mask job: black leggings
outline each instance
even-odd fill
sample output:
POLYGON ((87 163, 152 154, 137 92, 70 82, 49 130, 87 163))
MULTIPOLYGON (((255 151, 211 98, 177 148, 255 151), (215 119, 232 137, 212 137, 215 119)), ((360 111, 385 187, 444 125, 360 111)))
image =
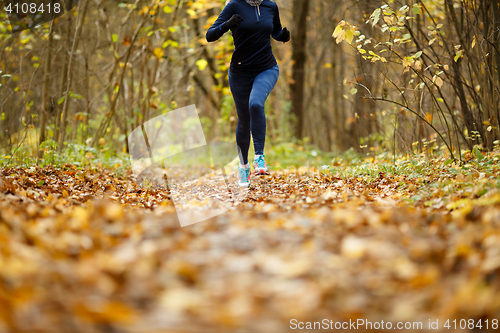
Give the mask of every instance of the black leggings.
POLYGON ((276 84, 279 76, 279 68, 277 64, 276 66, 257 74, 233 73, 229 72, 229 83, 237 111, 238 117, 238 121, 236 133, 236 141, 241 164, 246 165, 248 162, 248 155, 250 144, 250 133, 254 141, 255 155, 263 155, 264 151, 266 132, 266 122, 264 105, 267 98, 276 84))

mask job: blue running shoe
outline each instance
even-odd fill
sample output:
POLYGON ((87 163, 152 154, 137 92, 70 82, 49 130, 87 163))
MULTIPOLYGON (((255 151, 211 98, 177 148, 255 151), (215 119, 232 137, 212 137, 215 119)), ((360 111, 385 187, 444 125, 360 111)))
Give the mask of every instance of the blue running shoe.
POLYGON ((240 167, 238 169, 238 184, 241 188, 242 187, 248 188, 250 185, 250 167, 247 169, 240 167))
POLYGON ((270 175, 270 174, 268 170, 267 165, 264 158, 266 156, 262 155, 261 155, 254 161, 253 165, 255 173, 253 173, 257 176, 258 175, 270 175))

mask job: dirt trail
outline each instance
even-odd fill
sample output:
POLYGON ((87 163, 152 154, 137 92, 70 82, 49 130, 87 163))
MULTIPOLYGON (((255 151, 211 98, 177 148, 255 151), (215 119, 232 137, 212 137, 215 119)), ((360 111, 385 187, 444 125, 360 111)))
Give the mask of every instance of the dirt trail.
POLYGON ((500 319, 500 210, 496 204, 451 213, 444 208, 411 208, 397 188, 399 182, 384 177, 369 183, 359 178, 343 179, 326 174, 275 173, 255 181, 245 201, 221 216, 184 228, 179 227, 174 207, 165 191, 140 189, 127 175, 117 177, 107 170, 83 171, 70 166, 65 169, 1 169, 0 198, 0 331, 81 332, 289 332, 292 318, 300 322, 330 320, 334 322, 362 319, 374 322, 422 322, 425 328, 429 320, 439 320, 441 332, 446 319, 500 319))

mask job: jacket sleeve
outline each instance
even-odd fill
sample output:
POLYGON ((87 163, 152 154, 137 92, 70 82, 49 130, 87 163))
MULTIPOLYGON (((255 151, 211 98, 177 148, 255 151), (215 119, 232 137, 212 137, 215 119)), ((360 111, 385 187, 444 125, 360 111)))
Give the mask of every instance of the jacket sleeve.
POLYGON ((272 36, 275 40, 279 41, 284 42, 284 40, 282 40, 282 27, 280 19, 278 6, 276 5, 275 9, 275 13, 273 21, 273 29, 272 36))
POLYGON ((216 41, 224 35, 229 29, 226 28, 225 23, 232 17, 233 13, 232 7, 230 2, 223 10, 217 19, 214 23, 208 30, 206 34, 206 38, 208 42, 212 42, 216 41))

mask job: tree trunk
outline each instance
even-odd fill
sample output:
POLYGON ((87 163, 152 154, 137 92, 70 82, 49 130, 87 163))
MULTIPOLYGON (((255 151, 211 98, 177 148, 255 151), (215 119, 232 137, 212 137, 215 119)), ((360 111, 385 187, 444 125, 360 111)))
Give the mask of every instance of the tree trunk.
MULTIPOLYGON (((493 20, 493 39, 495 51, 494 54, 496 65, 496 69, 498 77, 497 79, 498 83, 498 86, 500 86, 500 17, 499 8, 497 0, 492 0, 493 20)), ((496 116, 496 120, 497 130, 494 132, 498 133, 498 128, 500 128, 500 110, 498 106, 498 96, 496 96, 495 102, 496 116)))
POLYGON ((292 77, 293 81, 290 88, 292 97, 292 111, 296 118, 295 129, 295 133, 298 138, 303 138, 303 125, 304 119, 303 115, 304 87, 306 56, 307 21, 310 0, 294 0, 293 5, 293 21, 296 23, 293 29, 292 44, 293 52, 292 56, 293 66, 293 70, 292 77))
POLYGON ((49 109, 48 97, 50 80, 51 64, 52 51, 53 33, 53 20, 50 25, 47 45, 45 65, 44 68, 44 73, 42 91, 42 97, 40 117, 40 131, 39 138, 38 157, 39 159, 43 157, 43 152, 40 148, 40 145, 45 141, 46 137, 46 125, 49 109))
MULTIPOLYGON (((68 65, 70 48, 71 39, 72 15, 66 15, 67 21, 67 27, 65 44, 65 48, 63 54, 64 61, 62 66, 61 75, 59 86, 59 89, 57 97, 58 101, 62 97, 65 90, 65 86, 67 79, 66 77, 68 65)), ((57 107, 54 135, 53 140, 57 142, 59 141, 59 131, 61 120, 61 116, 63 105, 58 104, 57 107)), ((72 3, 69 4, 72 5, 72 3)))
POLYGON ((340 147, 344 150, 350 147, 348 140, 346 140, 345 130, 346 126, 346 99, 344 98, 345 92, 344 83, 343 81, 346 76, 346 66, 343 65, 346 63, 346 57, 343 45, 339 45, 339 55, 340 71, 338 75, 338 79, 339 99, 339 111, 338 126, 338 130, 340 134, 340 147))

